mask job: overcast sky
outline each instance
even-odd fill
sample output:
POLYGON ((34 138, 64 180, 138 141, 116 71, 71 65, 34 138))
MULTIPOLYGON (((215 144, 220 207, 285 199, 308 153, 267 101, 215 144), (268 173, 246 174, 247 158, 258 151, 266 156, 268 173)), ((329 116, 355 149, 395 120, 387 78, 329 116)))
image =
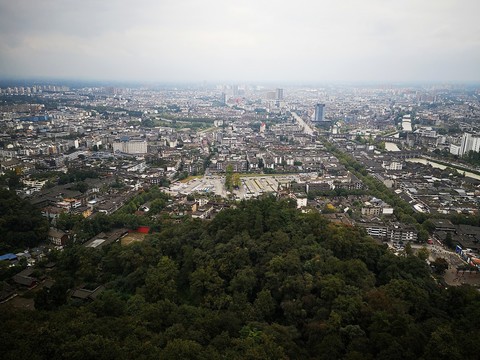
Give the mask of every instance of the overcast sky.
POLYGON ((246 81, 295 82, 370 81, 380 82, 401 81, 440 81, 467 82, 480 81, 480 0, 320 0, 316 1, 296 0, 135 0, 0 0, 0 77, 49 77, 75 79, 157 81, 246 81))

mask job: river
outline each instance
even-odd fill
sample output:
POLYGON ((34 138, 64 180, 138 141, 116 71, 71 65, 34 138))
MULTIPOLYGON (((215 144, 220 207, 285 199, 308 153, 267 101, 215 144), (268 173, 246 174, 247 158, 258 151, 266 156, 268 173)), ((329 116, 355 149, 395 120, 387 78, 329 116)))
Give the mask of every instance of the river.
POLYGON ((398 147, 396 143, 389 142, 385 142, 385 149, 388 151, 397 152, 401 151, 398 147))
MULTIPOLYGON (((411 159, 406 159, 406 161, 407 161, 424 164, 425 165, 431 165, 432 167, 442 169, 442 170, 446 168, 447 166, 421 158, 413 158, 411 159)), ((457 169, 458 173, 462 173, 464 172, 466 177, 474 178, 475 179, 480 180, 480 175, 475 174, 470 172, 457 169)))

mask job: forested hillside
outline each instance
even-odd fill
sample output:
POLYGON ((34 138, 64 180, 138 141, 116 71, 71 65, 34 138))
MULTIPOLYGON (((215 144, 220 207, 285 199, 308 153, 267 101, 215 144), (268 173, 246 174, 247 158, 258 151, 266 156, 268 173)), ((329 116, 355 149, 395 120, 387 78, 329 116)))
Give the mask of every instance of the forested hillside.
POLYGON ((15 310, 3 305, 0 309, 0 336, 3 359, 242 359, 476 359, 480 330, 480 295, 474 288, 466 287, 444 289, 435 282, 424 259, 413 255, 395 256, 356 228, 332 224, 317 213, 303 214, 296 210, 294 201, 267 199, 239 203, 238 209, 222 211, 211 223, 193 219, 179 225, 163 219, 155 228, 159 230, 144 241, 122 246, 118 243, 102 249, 71 246, 62 253, 50 255, 57 265, 51 276, 57 281, 50 290, 42 289, 35 293, 36 311, 15 310), (68 299, 66 290, 81 287, 93 289, 103 284, 107 289, 91 303, 68 299))

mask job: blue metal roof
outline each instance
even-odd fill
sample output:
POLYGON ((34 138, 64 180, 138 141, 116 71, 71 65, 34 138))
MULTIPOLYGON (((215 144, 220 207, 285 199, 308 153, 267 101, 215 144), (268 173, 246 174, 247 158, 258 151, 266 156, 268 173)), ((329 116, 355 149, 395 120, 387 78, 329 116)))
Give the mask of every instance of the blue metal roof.
POLYGON ((16 255, 12 253, 8 253, 8 254, 1 255, 0 257, 0 261, 5 260, 13 260, 17 259, 17 256, 16 255))

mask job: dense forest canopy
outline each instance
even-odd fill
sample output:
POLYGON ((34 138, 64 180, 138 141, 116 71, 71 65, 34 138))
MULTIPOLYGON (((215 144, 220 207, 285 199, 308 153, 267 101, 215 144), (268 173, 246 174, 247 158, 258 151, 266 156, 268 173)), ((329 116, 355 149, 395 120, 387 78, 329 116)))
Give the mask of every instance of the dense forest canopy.
POLYGON ((268 197, 257 201, 242 202, 234 209, 222 211, 211 221, 189 220, 179 225, 163 218, 155 231, 143 241, 123 246, 119 242, 101 249, 72 245, 60 253, 50 253, 48 261, 55 260, 57 265, 52 273, 55 283, 49 290, 44 288, 35 292, 36 311, 16 310, 3 305, 1 313, 2 358, 7 359, 157 359, 477 359, 476 347, 480 338, 480 295, 472 287, 444 288, 436 283, 425 260, 410 253, 397 257, 358 228, 333 224, 317 213, 304 214, 296 210, 295 202, 268 197), (81 287, 94 289, 103 284, 107 290, 90 302, 69 299, 66 290, 81 287))
POLYGON ((39 244, 39 242, 45 240, 49 227, 48 221, 42 216, 40 210, 32 205, 27 201, 21 199, 13 192, 0 188, 0 254, 10 251, 22 251, 28 247, 33 247, 39 244))

